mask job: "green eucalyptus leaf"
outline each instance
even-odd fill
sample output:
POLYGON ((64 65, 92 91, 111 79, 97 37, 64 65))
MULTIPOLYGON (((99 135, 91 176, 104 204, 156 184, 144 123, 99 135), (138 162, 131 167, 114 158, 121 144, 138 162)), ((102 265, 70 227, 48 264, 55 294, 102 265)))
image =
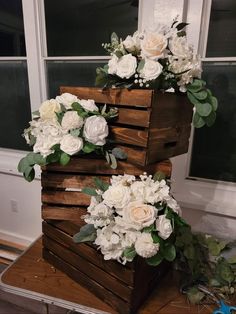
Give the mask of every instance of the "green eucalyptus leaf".
POLYGON ((55 152, 51 154, 46 157, 46 162, 48 163, 59 162, 61 153, 60 152, 59 150, 55 150, 57 151, 53 151, 55 152))
POLYGON ((143 68, 145 64, 145 59, 143 59, 138 63, 137 72, 140 72, 143 68))
POLYGON ((95 189, 94 188, 86 187, 84 188, 83 188, 81 192, 88 195, 93 196, 97 196, 98 195, 95 189))
POLYGON ((19 172, 23 173, 29 166, 29 165, 28 161, 26 157, 24 157, 19 161, 18 166, 17 168, 19 172))
POLYGON ((232 264, 236 264, 236 256, 232 256, 234 257, 230 257, 228 260, 227 259, 228 263, 232 264))
POLYGON ((161 172, 162 171, 158 171, 154 174, 153 179, 155 181, 159 181, 159 182, 166 179, 166 177, 165 173, 161 172))
POLYGON ((68 164, 70 161, 70 156, 64 152, 60 155, 60 164, 64 166, 68 164))
POLYGON ((195 106, 199 104, 199 100, 193 95, 195 94, 190 93, 192 92, 187 91, 187 96, 191 103, 195 106))
POLYGON ((32 112, 32 116, 36 116, 34 118, 41 116, 40 115, 40 114, 39 110, 32 112))
POLYGON ((114 52, 117 57, 120 58, 124 55, 123 54, 120 50, 117 50, 114 52))
POLYGON ((41 154, 37 153, 34 153, 32 152, 28 154, 27 155, 26 157, 29 165, 34 165, 36 164, 41 165, 45 165, 46 163, 46 158, 44 158, 41 154))
POLYGON ((118 159, 122 160, 127 159, 128 156, 127 155, 121 148, 116 147, 112 149, 112 154, 118 159))
POLYGON ((196 112, 195 111, 193 119, 193 123, 194 127, 199 128, 203 127, 205 124, 205 122, 200 115, 196 112))
POLYGON ((110 165, 112 169, 116 169, 117 167, 117 162, 116 158, 113 154, 109 154, 110 159, 111 161, 111 165, 110 165))
POLYGON ((218 101, 216 97, 212 96, 210 96, 210 100, 214 111, 216 111, 218 107, 218 101))
POLYGON ((194 260, 196 256, 195 250, 193 245, 190 244, 189 246, 186 246, 183 253, 184 253, 184 255, 187 259, 194 260))
POLYGON ((210 115, 205 118, 206 123, 208 127, 211 127, 215 122, 216 118, 216 114, 213 110, 210 115))
POLYGON ((123 255, 129 260, 132 261, 137 254, 135 250, 134 246, 127 248, 123 251, 123 255))
POLYGON ((105 155, 105 157, 108 164, 110 164, 111 160, 110 162, 110 156, 108 152, 106 150, 105 155))
POLYGON ((81 130, 82 129, 72 129, 71 131, 70 129, 70 134, 75 137, 76 137, 80 136, 81 130))
POLYGON ((78 233, 73 236, 73 240, 75 243, 88 242, 94 241, 96 238, 96 229, 95 229, 93 224, 87 224, 80 228, 80 229, 79 233, 78 233))
POLYGON ((209 116, 212 111, 212 106, 208 103, 197 103, 195 106, 196 110, 199 115, 204 117, 209 116))
POLYGON ((208 94, 206 90, 201 90, 203 91, 195 92, 194 93, 195 98, 197 98, 199 100, 205 100, 207 98, 208 94))
POLYGON ((160 237, 159 237, 157 232, 153 231, 152 233, 151 231, 151 235, 154 243, 160 243, 161 241, 160 237))
POLYGON ((155 230, 155 225, 153 224, 147 227, 144 227, 142 230, 143 232, 150 233, 150 232, 155 230))
POLYGON ((188 90, 193 93, 196 92, 200 91, 202 89, 203 85, 202 81, 199 79, 194 79, 192 83, 187 86, 187 90, 188 90))
POLYGON ((97 146, 96 148, 96 145, 93 144, 88 142, 85 142, 84 147, 83 145, 82 151, 85 153, 90 153, 96 150, 97 146))
POLYGON ((98 177, 94 177, 94 181, 97 188, 100 189, 100 190, 105 192, 109 187, 109 184, 103 181, 99 178, 98 177))
POLYGON ((112 32, 111 37, 111 43, 116 43, 114 44, 118 43, 117 44, 119 43, 119 39, 116 33, 114 32, 112 32))
POLYGON ((222 279, 230 284, 235 280, 235 276, 230 266, 231 265, 224 261, 223 261, 219 263, 218 264, 216 270, 217 275, 222 279))
POLYGON ((29 182, 33 181, 35 177, 35 172, 34 168, 29 166, 27 169, 26 168, 23 174, 25 179, 29 182))
POLYGON ((199 304, 201 301, 205 296, 205 294, 197 289, 196 287, 193 287, 187 291, 187 296, 191 304, 199 304))
POLYGON ((173 262, 176 257, 176 250, 174 245, 167 245, 169 246, 165 247, 163 254, 164 258, 168 261, 173 262))
POLYGON ((163 257, 160 253, 159 251, 157 254, 152 257, 146 259, 147 263, 152 266, 157 266, 163 261, 163 257))

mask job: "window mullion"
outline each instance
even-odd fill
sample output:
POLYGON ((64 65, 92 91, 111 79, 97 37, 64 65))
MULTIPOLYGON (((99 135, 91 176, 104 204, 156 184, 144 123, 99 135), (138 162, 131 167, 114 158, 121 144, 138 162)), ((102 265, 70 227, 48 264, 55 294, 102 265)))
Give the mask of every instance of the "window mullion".
POLYGON ((28 74, 29 86, 31 105, 31 109, 32 111, 36 110, 43 99, 43 88, 45 89, 42 84, 42 74, 43 76, 40 55, 40 42, 38 24, 38 18, 37 5, 35 1, 29 0, 22 0, 22 4, 24 21, 25 38, 26 46, 27 62, 28 74))

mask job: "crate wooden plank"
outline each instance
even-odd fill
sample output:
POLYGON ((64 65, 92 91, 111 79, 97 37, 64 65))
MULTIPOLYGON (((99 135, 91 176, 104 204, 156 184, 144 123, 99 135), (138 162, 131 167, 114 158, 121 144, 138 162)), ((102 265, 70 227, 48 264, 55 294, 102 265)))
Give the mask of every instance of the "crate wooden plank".
POLYGON ((150 174, 153 174, 158 171, 161 171, 165 173, 168 178, 171 174, 171 164, 169 160, 162 161, 158 163, 148 165, 144 167, 125 162, 119 161, 117 169, 112 169, 108 163, 103 159, 99 159, 79 158, 75 157, 71 159, 70 163, 65 166, 61 166, 59 163, 55 163, 42 167, 43 171, 47 171, 67 173, 85 173, 95 175, 115 175, 127 173, 127 174, 138 175, 142 174, 144 171, 150 174))
POLYGON ((92 280, 105 287, 109 287, 112 292, 124 300, 129 301, 131 297, 132 292, 132 288, 121 282, 118 278, 114 278, 111 274, 107 272, 86 260, 73 252, 62 245, 60 245, 55 241, 51 239, 44 235, 43 238, 43 246, 45 247, 54 254, 61 257, 64 261, 68 263, 77 269, 88 277, 88 280, 92 280))
POLYGON ((60 258, 45 248, 43 248, 43 258, 49 262, 55 267, 62 271, 74 280, 78 282, 100 298, 105 302, 110 305, 119 312, 125 314, 130 314, 129 304, 116 296, 111 292, 100 285, 94 281, 93 281, 91 285, 91 281, 92 280, 88 281, 88 277, 81 272, 80 271, 64 261, 60 258))
POLYGON ((141 90, 113 89, 108 89, 104 90, 100 88, 86 87, 76 87, 60 86, 60 93, 65 93, 65 92, 73 94, 77 96, 81 99, 93 99, 99 103, 113 104, 117 106, 122 105, 132 106, 134 107, 138 106, 143 107, 149 107, 151 106, 153 91, 151 90, 145 90, 139 89, 141 90))
POLYGON ((144 130, 140 130, 127 128, 123 127, 115 126, 110 126, 110 138, 115 140, 115 141, 119 143, 130 144, 135 145, 141 147, 147 147, 148 141, 148 132, 144 130))
POLYGON ((88 206, 90 203, 90 196, 87 195, 81 192, 62 191, 50 190, 42 190, 42 196, 41 198, 43 203, 56 204, 73 205, 88 206))
POLYGON ((111 125, 114 123, 113 122, 121 124, 123 124, 140 127, 149 127, 150 121, 150 113, 152 112, 145 110, 138 110, 126 108, 120 108, 119 110, 119 114, 117 118, 113 120, 111 120, 109 124, 111 125))
POLYGON ((111 180, 109 176, 98 176, 94 175, 94 176, 69 174, 64 173, 48 172, 43 171, 41 175, 41 181, 42 187, 54 187, 68 189, 81 189, 88 186, 93 187, 95 187, 94 178, 95 176, 107 183, 111 180))
POLYGON ((65 207, 61 206, 51 206, 44 204, 46 205, 42 205, 42 219, 46 219, 64 220, 77 221, 81 226, 85 224, 84 220, 80 217, 86 214, 87 212, 86 208, 80 207, 74 207, 70 206, 65 207))
MULTIPOLYGON (((134 277, 133 270, 126 266, 121 267, 117 262, 112 260, 104 262, 103 256, 97 252, 97 248, 87 244, 88 243, 83 243, 77 244, 72 241, 72 236, 61 230, 57 228, 54 222, 48 222, 50 223, 44 221, 42 225, 43 234, 67 247, 75 253, 79 255, 85 259, 101 268, 103 268, 113 276, 118 278, 122 281, 128 285, 134 285, 134 277)), ((77 226, 77 232, 80 230, 77 226)))

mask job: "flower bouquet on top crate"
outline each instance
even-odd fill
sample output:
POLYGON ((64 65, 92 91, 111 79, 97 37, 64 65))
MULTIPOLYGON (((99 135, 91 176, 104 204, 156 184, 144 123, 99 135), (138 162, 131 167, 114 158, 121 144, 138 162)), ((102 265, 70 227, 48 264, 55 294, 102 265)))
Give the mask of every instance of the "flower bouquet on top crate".
POLYGON ((38 111, 33 113, 33 119, 30 123, 30 127, 24 130, 24 134, 27 144, 33 147, 33 152, 28 153, 25 157, 21 159, 18 165, 19 172, 22 172, 26 180, 30 182, 34 179, 35 173, 34 167, 36 164, 42 166, 55 162, 60 162, 60 164, 65 165, 69 162, 72 155, 80 154, 81 155, 96 152, 94 153, 105 155, 110 162, 112 167, 116 167, 116 159, 115 155, 120 158, 126 158, 126 155, 117 148, 110 151, 104 147, 109 132, 107 122, 110 119, 118 116, 118 110, 114 107, 107 110, 106 105, 101 108, 97 107, 93 99, 78 99, 78 97, 69 93, 65 93, 53 99, 47 100, 42 103, 38 111))
POLYGON ((200 77, 202 71, 201 66, 200 57, 193 52, 193 48, 188 43, 184 29, 188 23, 179 23, 175 20, 170 26, 160 24, 153 26, 152 29, 141 32, 136 32, 131 36, 127 36, 125 40, 119 39, 115 32, 111 36, 111 42, 102 44, 111 56, 111 58, 106 66, 97 68, 96 85, 106 88, 112 87, 121 88, 148 88, 156 90, 187 93, 188 98, 195 108, 193 120, 194 126, 198 128, 205 125, 210 126, 214 124, 216 118, 217 100, 206 86, 206 84, 200 77))

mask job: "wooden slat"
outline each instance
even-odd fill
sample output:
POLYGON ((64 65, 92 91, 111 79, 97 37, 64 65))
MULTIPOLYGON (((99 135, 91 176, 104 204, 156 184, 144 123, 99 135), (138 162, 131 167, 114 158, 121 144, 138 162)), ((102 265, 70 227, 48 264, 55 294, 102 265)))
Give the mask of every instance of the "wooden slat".
POLYGON ((141 147, 147 147, 148 139, 148 133, 147 131, 134 129, 127 128, 115 126, 110 126, 110 138, 114 139, 117 142, 126 144, 130 144, 135 145, 141 147))
POLYGON ((138 110, 131 109, 125 108, 119 108, 119 114, 117 118, 115 119, 110 120, 109 123, 110 125, 114 123, 124 124, 133 126, 144 127, 149 127, 150 121, 150 111, 138 110))
POLYGON ((131 164, 126 162, 118 162, 118 166, 117 169, 112 169, 108 163, 103 159, 98 159, 80 158, 72 157, 70 163, 65 166, 62 166, 58 163, 54 163, 42 168, 44 170, 61 172, 74 173, 85 173, 94 175, 97 174, 112 175, 125 174, 123 173, 134 175, 138 175, 142 174, 145 170, 148 174, 153 174, 158 171, 162 171, 169 177, 171 173, 171 162, 168 160, 162 161, 158 163, 148 165, 144 167, 136 165, 131 164))
POLYGON ((48 220, 46 219, 62 220, 77 221, 80 226, 84 225, 85 223, 81 216, 87 214, 87 212, 86 208, 80 207, 71 207, 53 206, 43 205, 42 208, 42 218, 48 220))
POLYGON ((149 143, 150 149, 153 149, 155 145, 157 145, 160 143, 165 143, 168 147, 168 143, 177 141, 175 142, 181 141, 184 137, 184 141, 190 137, 191 125, 187 124, 180 127, 172 127, 164 128, 160 129, 154 128, 150 130, 149 143))
POLYGON ((62 245, 60 245, 55 241, 51 239, 44 235, 43 238, 43 246, 56 255, 77 269, 88 277, 88 281, 93 280, 107 289, 108 289, 121 298, 126 301, 130 300, 132 292, 132 287, 128 287, 126 284, 122 283, 119 279, 112 276, 107 272, 86 260, 68 249, 62 245))
POLYGON ((90 204, 90 196, 80 192, 73 192, 46 190, 42 190, 42 201, 43 203, 56 204, 73 205, 78 206, 76 205, 87 206, 90 204))
POLYGON ((73 94, 77 96, 81 99, 92 99, 99 103, 113 104, 116 106, 122 105, 126 105, 136 107, 136 106, 145 107, 149 107, 151 106, 153 91, 151 90, 134 89, 130 90, 124 89, 108 89, 104 90, 100 88, 92 87, 75 87, 62 86, 60 89, 60 93, 64 93, 67 92, 73 94))
POLYGON ((96 176, 97 177, 103 181, 108 183, 110 181, 110 177, 108 176, 98 176, 94 175, 94 176, 82 175, 66 174, 65 172, 64 174, 58 173, 52 173, 43 171, 41 177, 42 188, 43 187, 53 187, 62 188, 81 189, 85 187, 95 187, 94 178, 96 176))
POLYGON ((104 262, 104 258, 102 254, 95 248, 87 244, 83 243, 78 244, 74 243, 71 236, 57 228, 49 223, 43 222, 42 226, 43 234, 44 234, 55 241, 63 245, 90 262, 96 265, 100 268, 102 268, 108 272, 113 276, 124 282, 127 285, 132 286, 134 283, 134 271, 128 267, 122 265, 117 262, 112 260, 104 262))

